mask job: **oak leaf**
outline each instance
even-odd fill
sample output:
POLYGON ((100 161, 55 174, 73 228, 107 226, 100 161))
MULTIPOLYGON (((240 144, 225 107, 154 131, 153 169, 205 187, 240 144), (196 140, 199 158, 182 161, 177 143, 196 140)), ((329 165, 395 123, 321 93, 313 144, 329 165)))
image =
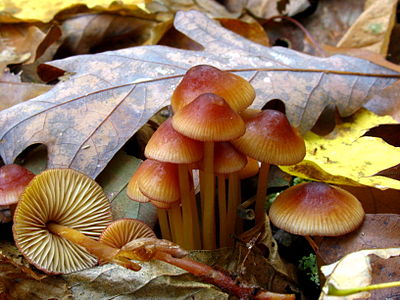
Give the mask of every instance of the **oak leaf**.
POLYGON ((328 58, 317 58, 284 48, 276 47, 270 48, 254 43, 223 28, 199 11, 177 12, 174 25, 177 29, 204 47, 204 51, 190 51, 160 46, 144 46, 90 55, 82 55, 51 62, 51 66, 72 73, 69 79, 59 83, 50 91, 25 103, 17 105, 0 113, 0 155, 6 163, 10 163, 29 145, 38 143, 45 144, 48 148, 49 160, 48 167, 70 167, 81 171, 95 178, 119 149, 150 117, 163 107, 169 104, 169 97, 187 69, 195 65, 206 64, 234 72, 250 81, 256 90, 257 96, 252 107, 261 108, 271 99, 280 99, 285 102, 287 114, 292 124, 304 132, 310 129, 327 105, 335 105, 342 116, 350 116, 362 105, 366 98, 394 82, 398 73, 361 59, 339 55, 328 58))

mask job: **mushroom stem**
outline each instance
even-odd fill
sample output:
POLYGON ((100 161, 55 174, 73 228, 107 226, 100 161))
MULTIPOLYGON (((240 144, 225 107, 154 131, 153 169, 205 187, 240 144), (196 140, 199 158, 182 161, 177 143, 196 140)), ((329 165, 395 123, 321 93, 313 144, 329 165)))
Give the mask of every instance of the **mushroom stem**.
POLYGON ((261 165, 259 173, 257 191, 256 195, 255 214, 255 220, 256 224, 262 223, 264 221, 265 215, 265 209, 264 209, 266 198, 267 186, 268 174, 270 165, 271 164, 262 162, 261 165))
POLYGON ((47 224, 48 230, 52 233, 68 240, 75 244, 83 247, 90 253, 98 258, 103 261, 109 262, 113 261, 113 258, 119 253, 119 249, 114 248, 101 243, 83 234, 79 231, 75 229, 66 226, 51 222, 47 224))
POLYGON ((158 208, 157 209, 158 219, 162 237, 164 239, 171 240, 171 234, 170 227, 166 210, 158 208))
POLYGON ((175 206, 175 207, 168 209, 168 214, 170 226, 171 230, 172 240, 178 244, 181 245, 183 244, 183 236, 181 232, 182 228, 182 214, 180 205, 175 206))
POLYGON ((228 201, 227 224, 224 226, 227 226, 225 239, 225 243, 229 246, 233 246, 233 241, 232 237, 235 231, 235 228, 237 216, 237 209, 240 204, 240 200, 239 193, 240 195, 239 184, 239 179, 237 173, 229 174, 229 190, 228 201))
POLYGON ((218 175, 218 200, 219 222, 219 231, 220 247, 225 247, 226 245, 226 225, 227 210, 226 189, 226 179, 224 175, 218 175))
POLYGON ((187 271, 196 276, 200 277, 204 281, 214 285, 231 294, 236 296, 240 299, 294 299, 294 295, 287 295, 268 292, 262 290, 255 295, 258 288, 238 285, 237 282, 228 275, 209 266, 200 262, 195 261, 185 257, 181 258, 176 258, 164 252, 156 252, 154 258, 176 266, 187 271))
POLYGON ((216 239, 215 235, 216 231, 215 224, 215 214, 214 210, 215 200, 215 188, 214 163, 214 142, 206 141, 204 144, 204 186, 202 190, 204 193, 203 218, 203 248, 206 250, 216 249, 216 239))
POLYGON ((198 217, 196 204, 195 199, 194 190, 192 193, 189 181, 189 172, 188 168, 186 164, 179 164, 178 169, 182 206, 182 227, 184 236, 183 240, 184 242, 183 247, 186 249, 199 249, 200 245, 200 236, 198 224, 198 217))

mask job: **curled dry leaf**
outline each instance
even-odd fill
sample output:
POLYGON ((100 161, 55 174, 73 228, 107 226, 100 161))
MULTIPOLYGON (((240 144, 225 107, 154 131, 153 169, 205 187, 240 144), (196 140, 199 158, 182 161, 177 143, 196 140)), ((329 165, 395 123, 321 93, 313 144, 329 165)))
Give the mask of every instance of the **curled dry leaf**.
MULTIPOLYGON (((393 263, 393 258, 398 258, 400 255, 400 248, 384 248, 380 249, 361 250, 357 252, 352 252, 333 264, 324 266, 320 269, 327 278, 323 288, 319 299, 324 300, 329 300, 338 299, 337 297, 328 295, 330 285, 338 289, 351 289, 383 282, 372 282, 373 277, 371 273, 379 273, 382 268, 382 261, 387 260, 386 264, 390 264, 393 263)), ((368 292, 363 292, 339 298, 345 300, 346 300, 372 297, 370 299, 389 299, 396 295, 400 292, 400 287, 394 288, 381 290, 379 295, 373 294, 373 296, 368 292)), ((389 281, 394 281, 393 279, 389 281)))
MULTIPOLYGON (((400 247, 400 215, 392 214, 367 214, 361 227, 355 231, 346 235, 339 237, 325 237, 318 241, 318 245, 319 249, 318 253, 322 260, 326 264, 330 264, 353 252, 365 249, 378 248, 400 247)), ((387 282, 397 280, 396 275, 400 267, 400 257, 396 256, 388 260, 379 259, 378 257, 371 257, 372 270, 371 275, 373 283, 387 282)), ((395 294, 393 290, 384 289, 372 291, 372 299, 391 299, 389 296, 395 294)))
POLYGON ((48 92, 24 104, 20 104, 0 113, 0 154, 5 162, 12 162, 16 156, 28 146, 35 143, 47 144, 49 154, 49 167, 70 167, 81 171, 92 177, 98 175, 112 157, 131 136, 154 114, 169 103, 170 95, 188 68, 200 64, 209 64, 224 70, 231 70, 250 81, 256 90, 257 97, 253 104, 253 108, 261 108, 268 100, 278 98, 285 102, 287 115, 293 125, 299 127, 304 132, 311 128, 322 111, 328 103, 335 104, 341 116, 349 116, 361 106, 366 98, 394 82, 394 77, 399 77, 398 73, 356 58, 338 55, 328 58, 316 58, 284 48, 268 48, 249 41, 223 28, 199 11, 177 12, 175 20, 176 28, 204 47, 204 51, 188 51, 159 46, 143 46, 92 55, 76 56, 52 62, 52 66, 74 74, 67 80, 61 82, 48 92))
POLYGON ((397 0, 371 0, 366 2, 366 6, 364 11, 350 28, 337 45, 339 47, 366 49, 386 56, 389 44, 391 32, 395 23, 397 3, 397 0))

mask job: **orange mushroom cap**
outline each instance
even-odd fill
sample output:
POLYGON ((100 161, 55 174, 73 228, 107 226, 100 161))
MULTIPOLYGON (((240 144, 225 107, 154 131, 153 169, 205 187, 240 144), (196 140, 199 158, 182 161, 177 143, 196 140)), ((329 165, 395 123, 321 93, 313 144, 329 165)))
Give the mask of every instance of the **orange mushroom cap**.
POLYGON ((169 163, 161 162, 150 159, 145 160, 140 167, 144 169, 141 171, 141 175, 138 180, 139 189, 145 196, 156 201, 163 202, 174 203, 180 199, 180 192, 177 165, 169 163))
POLYGON ((0 206, 6 206, 14 204, 18 202, 20 196, 23 192, 25 188, 33 178, 35 175, 27 169, 23 167, 16 164, 8 164, 0 167, 0 206))
POLYGON ((171 104, 175 113, 188 104, 200 95, 206 93, 213 93, 225 99, 232 109, 239 112, 248 107, 253 101, 255 97, 255 92, 251 84, 241 77, 235 74, 220 70, 212 66, 206 65, 199 65, 189 69, 182 80, 175 89, 171 99, 171 104))
POLYGON ((230 142, 239 150, 249 156, 262 162, 279 165, 290 165, 300 162, 304 157, 306 153, 304 140, 296 129, 292 127, 284 114, 278 111, 272 110, 264 110, 256 114, 249 114, 245 121, 246 127, 246 131, 244 135, 230 142))
POLYGON ((100 237, 99 241, 109 246, 120 249, 121 248, 131 241, 138 238, 156 238, 156 236, 152 229, 146 224, 138 220, 130 218, 123 218, 114 221, 105 228, 100 237))
POLYGON ((201 142, 189 138, 177 132, 172 126, 172 121, 170 117, 163 123, 160 126, 154 133, 148 142, 145 149, 145 156, 148 158, 160 161, 179 164, 187 164, 196 162, 202 159, 203 155, 203 146, 201 142))
POLYGON ((325 183, 317 182, 310 182, 293 186, 281 193, 272 204, 270 208, 269 215, 272 223, 278 227, 293 234, 321 236, 336 236, 345 234, 354 230, 362 223, 365 213, 359 201, 350 193, 340 188, 325 183))
POLYGON ((172 125, 175 130, 186 136, 196 140, 205 141, 228 141, 239 137, 245 133, 245 125, 240 115, 231 109, 224 99, 217 95, 208 93, 199 96, 190 103, 178 111, 172 118, 172 125))
POLYGON ((236 172, 244 168, 247 163, 247 159, 245 155, 236 150, 229 142, 215 142, 214 159, 214 169, 215 173, 222 174, 227 174, 236 172))

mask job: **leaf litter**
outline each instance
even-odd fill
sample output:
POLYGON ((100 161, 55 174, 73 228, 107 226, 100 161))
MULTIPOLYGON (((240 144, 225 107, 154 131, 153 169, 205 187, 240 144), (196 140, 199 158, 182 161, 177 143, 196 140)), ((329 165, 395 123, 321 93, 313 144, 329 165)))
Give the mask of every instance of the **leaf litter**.
POLYGON ((327 58, 313 57, 280 47, 267 48, 249 41, 223 28, 199 11, 178 12, 174 24, 177 29, 204 47, 205 51, 189 51, 160 46, 137 47, 92 55, 76 56, 52 62, 52 66, 74 74, 68 80, 60 82, 51 90, 43 95, 33 99, 27 104, 20 104, 0 113, 0 154, 6 163, 12 162, 18 154, 31 144, 42 143, 48 147, 49 155, 48 167, 72 167, 95 178, 119 149, 150 117, 167 104, 174 88, 187 69, 194 65, 209 64, 225 70, 232 70, 250 81, 256 90, 257 97, 252 107, 260 108, 271 99, 281 99, 286 105, 286 112, 292 124, 304 132, 311 128, 326 105, 333 101, 342 117, 351 115, 362 105, 366 98, 394 82, 398 73, 360 59, 340 55, 327 58))

